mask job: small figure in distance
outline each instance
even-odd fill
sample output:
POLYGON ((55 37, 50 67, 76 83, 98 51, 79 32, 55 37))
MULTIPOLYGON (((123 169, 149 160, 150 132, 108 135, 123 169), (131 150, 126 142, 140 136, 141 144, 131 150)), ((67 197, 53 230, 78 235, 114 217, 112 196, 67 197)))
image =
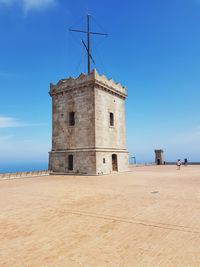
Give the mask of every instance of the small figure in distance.
POLYGON ((184 161, 184 166, 187 166, 188 162, 187 158, 185 158, 184 161))
POLYGON ((177 169, 180 170, 181 166, 182 163, 180 159, 178 159, 176 165, 177 165, 177 169))

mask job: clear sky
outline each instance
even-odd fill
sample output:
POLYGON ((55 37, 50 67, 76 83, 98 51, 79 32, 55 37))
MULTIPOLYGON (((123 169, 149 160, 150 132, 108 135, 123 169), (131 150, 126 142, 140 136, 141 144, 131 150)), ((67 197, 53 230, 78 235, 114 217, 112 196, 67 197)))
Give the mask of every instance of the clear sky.
POLYGON ((67 32, 69 27, 82 28, 86 27, 86 14, 91 13, 91 30, 96 31, 108 31, 109 37, 92 36, 92 54, 95 59, 98 72, 112 78, 123 85, 127 86, 128 98, 126 104, 127 146, 131 156, 136 156, 138 161, 154 161, 154 148, 162 148, 165 153, 165 159, 169 161, 187 157, 190 160, 200 160, 200 13, 200 0, 128 0, 121 1, 105 0, 98 1, 92 0, 79 1, 75 0, 0 0, 0 130, 0 162, 48 162, 48 152, 51 148, 51 99, 48 94, 50 82, 56 82, 60 79, 78 75, 86 70, 86 58, 84 49, 81 44, 81 38, 86 38, 81 34, 67 32))

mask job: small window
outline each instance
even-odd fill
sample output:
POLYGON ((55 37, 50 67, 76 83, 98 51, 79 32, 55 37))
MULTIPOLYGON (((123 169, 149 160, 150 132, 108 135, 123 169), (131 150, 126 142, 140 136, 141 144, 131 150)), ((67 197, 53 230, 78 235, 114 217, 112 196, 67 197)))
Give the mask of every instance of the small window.
POLYGON ((69 171, 73 171, 73 155, 69 155, 68 158, 68 169, 69 171))
POLYGON ((70 126, 74 126, 75 124, 75 112, 69 112, 69 124, 70 126))
POLYGON ((103 164, 107 163, 106 162, 105 158, 103 158, 103 164))
POLYGON ((114 114, 110 112, 110 126, 114 126, 114 114))

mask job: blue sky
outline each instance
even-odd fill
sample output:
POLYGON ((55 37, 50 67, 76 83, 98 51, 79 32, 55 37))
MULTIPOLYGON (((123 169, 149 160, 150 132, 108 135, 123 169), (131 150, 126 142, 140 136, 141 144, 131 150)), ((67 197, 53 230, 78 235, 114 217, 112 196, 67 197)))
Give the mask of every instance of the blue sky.
POLYGON ((56 82, 60 79, 71 76, 77 77, 80 72, 86 71, 86 55, 80 41, 85 36, 68 32, 68 27, 85 28, 85 17, 87 13, 91 14, 91 28, 95 31, 108 31, 109 37, 92 37, 92 54, 95 59, 98 72, 112 78, 123 85, 127 86, 128 96, 126 105, 127 137, 127 146, 131 156, 136 156, 137 160, 146 161, 153 161, 155 147, 164 149, 166 160, 174 160, 186 157, 190 160, 200 160, 200 110, 199 105, 200 89, 200 0, 173 0, 163 1, 157 0, 101 1, 87 0, 83 1, 45 0, 0 0, 0 88, 1 92, 0 103, 0 162, 10 163, 25 162, 48 162, 48 152, 51 148, 51 100, 48 94, 50 82, 56 82))

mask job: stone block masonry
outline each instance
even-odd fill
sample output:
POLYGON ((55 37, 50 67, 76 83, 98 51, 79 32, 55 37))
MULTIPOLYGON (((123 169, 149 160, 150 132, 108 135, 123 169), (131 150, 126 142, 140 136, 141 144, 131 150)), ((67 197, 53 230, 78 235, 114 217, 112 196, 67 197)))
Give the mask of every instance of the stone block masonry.
POLYGON ((88 75, 81 74, 77 79, 71 78, 60 80, 56 85, 50 84, 50 94, 52 98, 52 149, 49 155, 49 170, 58 173, 70 173, 96 175, 101 174, 107 174, 116 171, 122 172, 128 170, 128 152, 126 148, 125 131, 125 109, 126 89, 111 79, 109 80, 104 76, 99 75, 95 69, 88 75))
POLYGON ((158 165, 163 165, 164 164, 164 160, 163 151, 162 149, 156 149, 154 150, 155 154, 155 164, 158 165))

